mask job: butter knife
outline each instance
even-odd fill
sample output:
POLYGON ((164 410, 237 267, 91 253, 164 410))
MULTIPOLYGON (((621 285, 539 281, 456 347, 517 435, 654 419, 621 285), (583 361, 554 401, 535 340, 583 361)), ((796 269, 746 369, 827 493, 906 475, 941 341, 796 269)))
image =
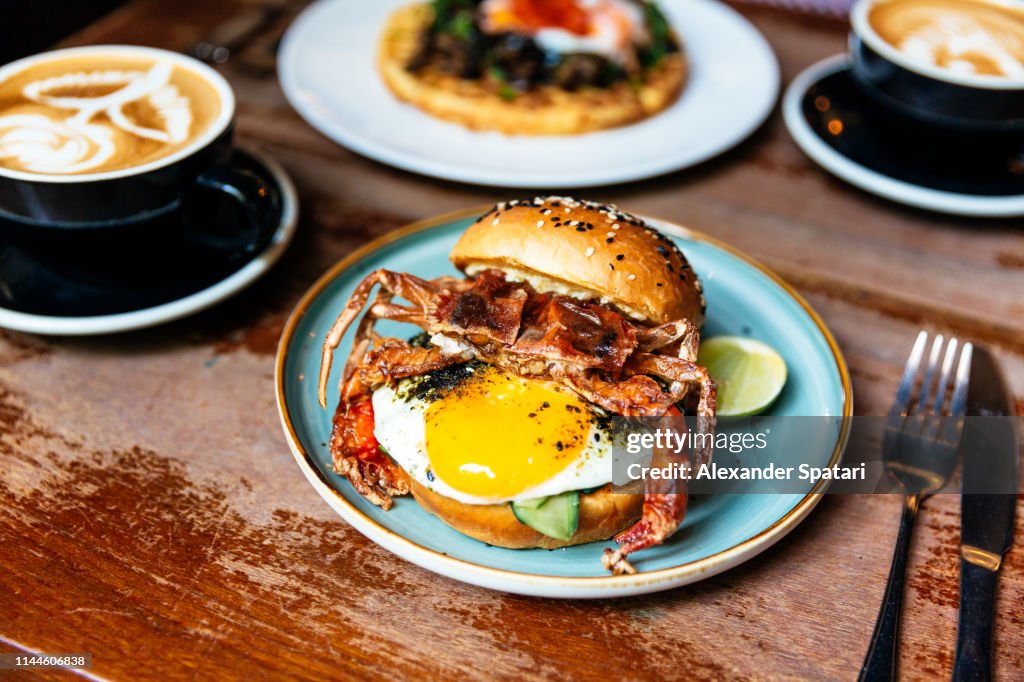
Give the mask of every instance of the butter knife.
POLYGON ((964 431, 964 455, 961 510, 960 598, 956 650, 953 673, 953 682, 987 680, 992 678, 992 644, 998 575, 1004 554, 1010 549, 1013 539, 1018 477, 1018 439, 1014 405, 1001 372, 995 360, 987 350, 975 347, 968 401, 968 423, 964 431))

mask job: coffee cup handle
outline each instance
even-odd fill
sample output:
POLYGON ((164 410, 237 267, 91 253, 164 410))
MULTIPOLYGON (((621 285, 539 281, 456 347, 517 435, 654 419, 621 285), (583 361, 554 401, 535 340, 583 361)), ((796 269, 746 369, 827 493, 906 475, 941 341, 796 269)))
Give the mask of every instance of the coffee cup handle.
POLYGON ((195 236, 206 246, 219 250, 250 255, 261 249, 277 227, 281 208, 281 197, 277 188, 269 179, 247 168, 242 168, 231 165, 217 165, 206 170, 196 178, 195 187, 222 193, 234 200, 242 211, 245 221, 230 221, 233 230, 215 220, 216 225, 205 224, 202 233, 195 236))

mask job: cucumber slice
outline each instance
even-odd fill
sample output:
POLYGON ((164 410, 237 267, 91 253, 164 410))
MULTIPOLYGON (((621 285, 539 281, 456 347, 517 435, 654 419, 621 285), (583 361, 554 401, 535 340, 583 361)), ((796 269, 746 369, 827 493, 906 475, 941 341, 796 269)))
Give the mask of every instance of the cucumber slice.
POLYGON ((539 497, 536 498, 518 501, 511 504, 521 509, 536 509, 542 506, 550 497, 539 497))
POLYGON ((569 540, 577 529, 579 512, 579 495, 577 491, 573 491, 546 498, 539 506, 526 506, 537 502, 533 500, 511 503, 512 510, 518 520, 546 536, 561 540, 569 540))

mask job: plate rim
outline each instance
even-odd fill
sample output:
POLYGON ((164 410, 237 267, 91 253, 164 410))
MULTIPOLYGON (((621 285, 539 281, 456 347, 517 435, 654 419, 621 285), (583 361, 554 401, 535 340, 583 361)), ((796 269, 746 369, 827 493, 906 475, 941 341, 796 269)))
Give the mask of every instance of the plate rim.
MULTIPOLYGON (((436 551, 385 527, 366 515, 335 489, 313 461, 313 455, 304 449, 292 422, 285 393, 284 367, 298 326, 310 306, 326 287, 345 271, 384 247, 413 235, 483 214, 490 204, 450 212, 410 223, 378 237, 355 249, 324 272, 301 297, 284 326, 275 357, 274 378, 277 408, 283 432, 294 459, 310 484, 338 515, 369 539, 410 562, 450 578, 497 590, 535 596, 567 598, 601 598, 637 595, 677 587, 723 572, 757 555, 781 539, 800 523, 820 501, 829 482, 820 481, 780 518, 751 537, 712 555, 675 566, 630 575, 612 576, 548 576, 485 566, 436 551)), ((753 267, 780 287, 810 318, 830 349, 841 383, 843 395, 842 418, 853 415, 852 380, 843 354, 829 328, 805 299, 778 275, 758 261, 719 239, 670 221, 639 215, 646 221, 667 234, 709 244, 753 267)), ((849 420, 845 419, 828 465, 836 464, 844 452, 849 436, 849 420)))
POLYGON ((344 0, 315 0, 295 18, 282 39, 277 68, 278 81, 291 108, 314 129, 335 143, 370 160, 410 173, 477 186, 512 188, 518 187, 577 188, 599 187, 645 180, 695 167, 732 150, 756 133, 770 117, 779 101, 782 90, 782 76, 778 58, 771 44, 755 24, 733 7, 713 0, 687 0, 723 13, 752 33, 759 48, 767 55, 765 80, 771 84, 771 94, 755 107, 744 107, 756 113, 744 124, 723 137, 717 148, 692 156, 681 162, 676 159, 617 172, 611 171, 602 176, 580 174, 564 181, 565 173, 556 173, 540 181, 534 180, 536 172, 511 176, 492 171, 483 173, 479 170, 391 149, 328 123, 329 118, 304 100, 309 98, 291 75, 295 54, 299 47, 298 32, 316 11, 344 0))
POLYGON ((207 309, 242 291, 269 271, 282 256, 294 237, 298 221, 298 196, 293 181, 280 164, 266 153, 245 145, 236 145, 235 149, 249 155, 266 168, 281 191, 282 203, 278 225, 264 249, 239 269, 208 286, 183 297, 152 306, 121 313, 77 317, 33 314, 14 310, 0 306, 0 328, 21 332, 45 335, 76 336, 91 336, 140 330, 180 319, 207 309))
POLYGON ((795 143, 808 158, 831 175, 861 190, 893 202, 919 209, 951 215, 987 218, 1009 218, 1024 215, 1024 194, 991 197, 938 190, 918 185, 889 176, 854 161, 829 146, 818 137, 804 119, 801 110, 803 96, 811 86, 823 79, 849 66, 849 56, 845 53, 840 53, 817 61, 804 69, 793 79, 783 95, 781 109, 786 128, 795 143))

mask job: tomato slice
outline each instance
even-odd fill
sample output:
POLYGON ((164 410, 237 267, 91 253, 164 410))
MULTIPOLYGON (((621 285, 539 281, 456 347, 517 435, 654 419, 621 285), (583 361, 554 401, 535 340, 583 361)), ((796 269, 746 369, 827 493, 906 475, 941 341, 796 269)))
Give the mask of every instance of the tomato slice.
POLYGON ((369 397, 360 397, 349 403, 344 422, 343 439, 345 450, 361 460, 372 462, 379 462, 385 460, 379 449, 379 444, 374 433, 374 413, 372 403, 369 397))
POLYGON ((511 10, 527 30, 538 30, 544 28, 560 28, 578 35, 587 35, 590 31, 590 19, 587 11, 574 0, 511 0, 511 10))

